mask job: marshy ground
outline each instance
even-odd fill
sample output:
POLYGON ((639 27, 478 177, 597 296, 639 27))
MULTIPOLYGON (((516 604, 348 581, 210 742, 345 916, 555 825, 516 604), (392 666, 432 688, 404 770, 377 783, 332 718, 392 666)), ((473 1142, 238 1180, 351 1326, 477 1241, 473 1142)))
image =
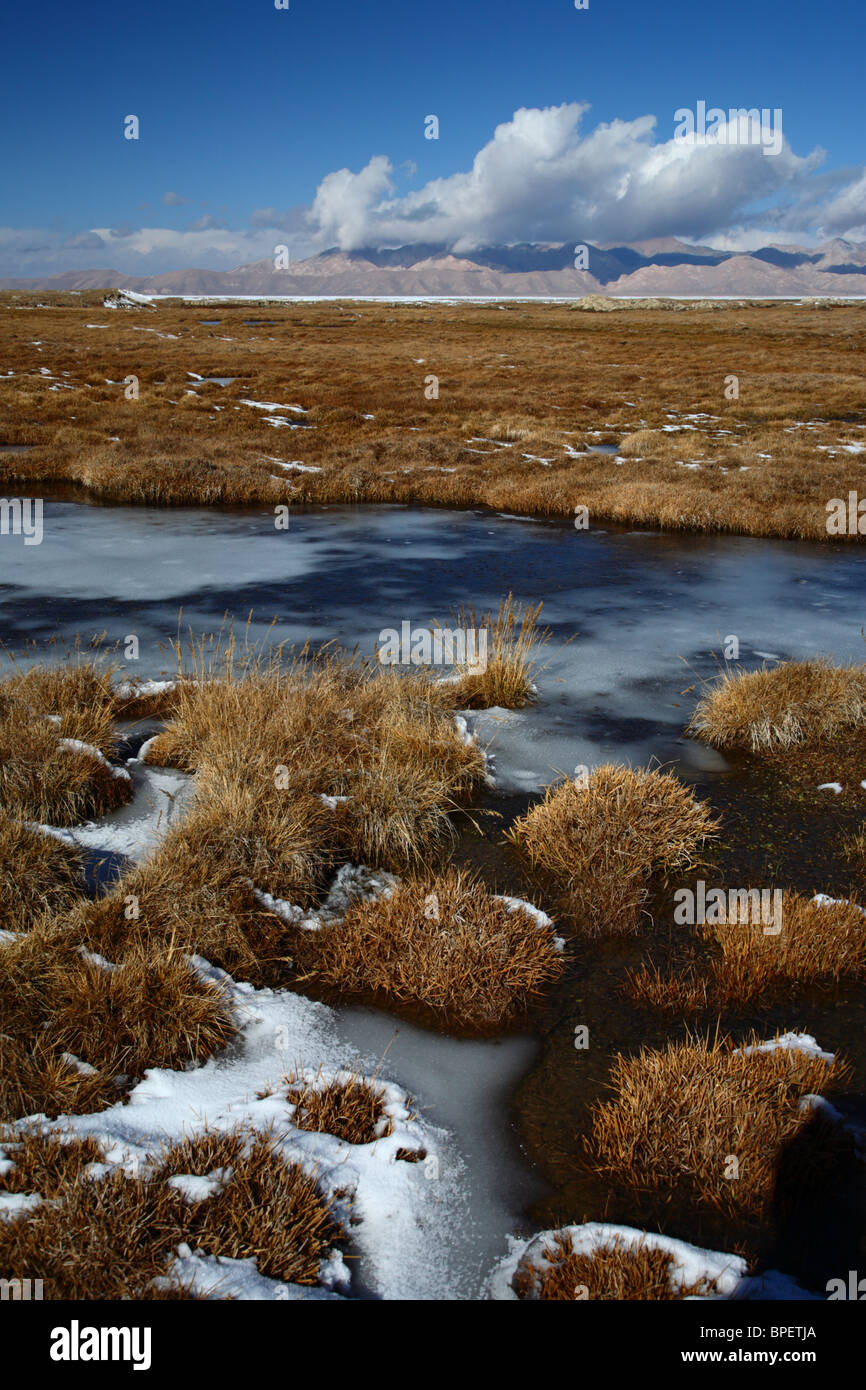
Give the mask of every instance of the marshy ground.
POLYGON ((0 294, 0 479, 20 490, 62 480, 81 485, 92 499, 160 504, 216 504, 392 501, 462 507, 479 505, 542 516, 568 517, 583 505, 592 519, 713 532, 826 539, 827 502, 861 486, 866 386, 863 307, 760 304, 599 312, 558 304, 417 304, 323 303, 207 306, 168 301, 126 308, 105 308, 101 292, 77 296, 0 294))
MULTIPOLYGON (((171 1262, 178 1243, 243 1262, 290 1286, 315 1286, 335 1248, 351 1252, 361 1201, 294 1161, 302 1137, 390 1154, 391 1167, 418 1176, 436 1140, 389 1087, 349 1065, 272 1067, 249 1113, 219 1128, 108 1174, 99 1114, 115 1115, 151 1067, 173 1074, 245 1048, 238 981, 293 996, 298 1008, 361 1003, 443 1034, 533 1037, 540 1055, 513 1095, 513 1125, 549 1192, 521 1215, 522 1235, 603 1220, 743 1255, 749 1270, 779 1269, 816 1292, 863 1259, 866 1209, 856 1129, 866 1120, 866 916, 864 676, 860 665, 768 661, 767 671, 691 681, 672 717, 707 749, 705 769, 633 771, 620 759, 525 791, 487 785, 481 744, 465 717, 548 702, 552 694, 531 667, 537 604, 474 615, 466 592, 462 620, 492 631, 489 670, 451 684, 395 675, 335 652, 257 655, 194 644, 185 680, 140 697, 90 656, 13 670, 0 686, 0 855, 4 884, 0 969, 4 999, 0 1102, 8 1127, 37 1112, 78 1125, 75 1148, 15 1127, 1 1141, 11 1165, 0 1177, 15 1219, 0 1223, 0 1263, 76 1296, 111 1247, 125 1252, 105 1296, 191 1296, 197 1288, 171 1262), (192 795, 153 850, 95 898, 74 833, 83 820, 110 816, 133 796, 126 760, 136 721, 151 735, 144 762, 191 776, 192 795), (779 944, 745 921, 717 930, 673 923, 673 893, 697 883, 780 888, 790 908, 779 944), (813 1050, 742 1051, 786 1033, 811 1034, 835 1062, 813 1050), (337 900, 335 874, 366 863, 378 886, 337 900), (123 1245, 122 1230, 139 1222, 153 1233, 139 1260, 123 1245), (818 891, 847 902, 814 906, 818 891), (280 1222, 253 1220, 263 1203, 280 1222)), ((785 306, 594 313, 556 305, 316 305, 106 308, 96 294, 36 305, 7 294, 0 310, 2 441, 0 468, 7 492, 71 486, 94 502, 180 505, 419 502, 570 518, 579 503, 598 521, 829 541, 825 502, 861 485, 866 424, 861 308, 785 306), (729 374, 739 377, 739 399, 724 399, 729 374)), ((539 1295, 536 1264, 521 1268, 514 1285, 522 1295, 562 1298, 586 1282, 593 1297, 662 1297, 713 1291, 712 1275, 676 1276, 664 1249, 582 1245, 551 1236, 557 1272, 539 1295)))

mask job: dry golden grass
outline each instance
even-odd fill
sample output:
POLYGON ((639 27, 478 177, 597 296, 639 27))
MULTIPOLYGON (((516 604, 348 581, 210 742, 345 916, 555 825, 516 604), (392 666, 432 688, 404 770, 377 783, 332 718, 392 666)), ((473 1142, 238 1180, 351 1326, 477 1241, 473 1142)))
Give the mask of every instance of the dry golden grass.
POLYGON ((668 1044, 662 1051, 645 1048, 632 1057, 617 1055, 611 1073, 612 1099, 595 1105, 588 1151, 598 1170, 639 1189, 686 1188, 703 1204, 752 1221, 760 1220, 772 1195, 781 1150, 809 1132, 800 1162, 802 1184, 821 1183, 837 1149, 838 1126, 800 1108, 802 1098, 845 1083, 851 1076, 847 1064, 837 1059, 827 1062, 801 1050, 787 1049, 747 1053, 742 1048, 758 1043, 755 1037, 738 1049, 729 1038, 668 1044), (738 1177, 726 1177, 732 1156, 738 1161, 738 1177))
POLYGON ((420 1007, 465 1032, 499 1026, 519 1015, 533 996, 562 971, 562 957, 556 950, 551 932, 522 909, 511 910, 469 874, 451 869, 435 877, 399 884, 388 898, 352 904, 343 921, 315 932, 295 933, 295 966, 301 977, 319 988, 344 996, 377 997, 391 1006, 420 1007))
POLYGON ((637 969, 626 971, 622 988, 636 1003, 654 1008, 664 1012, 694 1015, 719 1004, 718 986, 719 982, 713 961, 702 967, 692 959, 672 970, 645 963, 637 969))
POLYGON ((348 857, 400 871, 441 855, 453 839, 449 815, 483 775, 483 759, 475 744, 467 744, 448 711, 447 687, 438 687, 422 675, 399 675, 372 664, 304 652, 285 662, 279 652, 266 659, 231 651, 216 679, 203 674, 179 688, 176 716, 148 752, 147 761, 200 771, 200 800, 231 814, 233 801, 246 795, 282 817, 290 799, 305 796, 345 798, 331 814, 331 838, 348 857))
POLYGON ((127 776, 115 774, 115 770, 92 752, 65 745, 56 725, 38 716, 27 717, 20 709, 11 710, 0 703, 0 807, 10 814, 23 819, 65 827, 75 825, 119 807, 131 798, 131 783, 127 776))
POLYGON ((354 1144, 368 1144, 391 1133, 392 1125, 386 1113, 381 1088, 355 1073, 334 1079, 324 1079, 321 1074, 311 1078, 301 1070, 295 1070, 285 1078, 288 1085, 287 1100, 295 1107, 291 1122, 300 1128, 311 1131, 331 1134, 346 1142, 354 1144))
POLYGON ((116 712, 111 665, 75 655, 60 665, 40 664, 24 671, 12 670, 0 684, 0 807, 19 818, 67 827, 122 806, 132 795, 130 780, 123 770, 107 765, 119 739, 114 724, 116 712))
POLYGON ((172 1146, 164 1155, 154 1181, 161 1185, 179 1173, 203 1177, 219 1169, 231 1171, 221 1191, 201 1202, 192 1204, 181 1238, 210 1254, 236 1259, 255 1257, 259 1272, 270 1278, 307 1285, 316 1284, 321 1259, 340 1234, 313 1177, 281 1155, 274 1139, 265 1135, 235 1131, 220 1135, 209 1133, 172 1146))
POLYGON ((855 901, 821 903, 800 895, 785 893, 783 898, 782 929, 778 934, 766 934, 763 924, 746 920, 704 927, 701 933, 713 943, 714 951, 702 964, 692 959, 673 972, 648 965, 628 974, 628 991, 636 1001, 670 1012, 694 1013, 705 1009, 736 1006, 761 998, 779 985, 806 985, 816 982, 866 979, 866 914, 855 901))
POLYGON ((87 944, 112 958, 132 936, 163 940, 203 956, 258 985, 286 981, 293 939, 282 919, 262 906, 253 889, 307 909, 316 905, 335 869, 346 859, 397 869, 429 862, 444 853, 453 838, 450 815, 484 773, 479 749, 464 741, 437 689, 423 677, 402 678, 378 668, 325 655, 319 661, 304 655, 287 664, 246 655, 223 663, 219 676, 205 671, 178 691, 176 715, 149 751, 148 759, 197 771, 194 802, 182 821, 171 828, 155 854, 128 874, 105 899, 87 905, 76 918, 76 931, 87 944), (138 915, 131 921, 127 905, 134 896, 138 915))
POLYGON ((16 821, 0 809, 0 930, 25 931, 33 918, 44 912, 60 912, 72 906, 82 894, 84 889, 83 856, 77 848, 16 821))
MULTIPOLYGON (((512 709, 521 708, 531 701, 535 693, 532 678, 536 665, 535 654, 539 646, 548 641, 549 630, 539 630, 537 625, 542 605, 519 605, 510 593, 500 604, 496 617, 489 613, 479 617, 471 606, 461 608, 455 616, 455 626, 460 630, 486 634, 487 654, 483 670, 456 670, 454 680, 440 687, 445 698, 453 697, 454 708, 471 709, 498 707, 512 709)), ((438 623, 440 630, 448 625, 438 623)))
POLYGON ((729 1000, 748 1000, 762 995, 766 989, 778 982, 801 982, 866 979, 866 913, 854 902, 817 903, 809 898, 794 894, 784 894, 781 929, 778 936, 765 934, 761 924, 734 924, 714 927, 713 933, 721 951, 717 967, 720 986, 729 1000))
POLYGON ((512 1285, 519 1298, 534 1301, 614 1300, 619 1301, 678 1301, 686 1298, 711 1296, 715 1281, 705 1280, 689 1285, 672 1279, 673 1259, 670 1254, 645 1242, 630 1244, 617 1235, 588 1253, 575 1251, 568 1228, 552 1232, 550 1241, 542 1253, 543 1264, 530 1263, 524 1260, 518 1266, 512 1285))
POLYGON ((544 798, 513 824, 507 836, 533 868, 556 886, 581 932, 594 935, 637 931, 648 894, 647 885, 652 873, 690 867, 702 846, 717 834, 717 823, 710 812, 674 775, 605 763, 579 781, 568 781, 548 787, 544 798))
POLYGON ((856 305, 805 313, 798 305, 741 305, 679 313, 656 309, 594 314, 552 304, 480 305, 290 304, 267 306, 268 325, 245 324, 250 306, 224 304, 213 310, 175 302, 126 312, 85 308, 85 300, 51 299, 59 307, 20 309, 6 294, 0 297, 0 341, 11 375, 0 379, 4 442, 32 445, 27 452, 0 456, 4 487, 32 490, 42 482, 73 481, 101 499, 164 505, 327 502, 418 502, 571 518, 576 504, 587 505, 593 521, 828 540, 826 502, 861 488, 862 464, 839 446, 863 439, 857 427, 866 420, 864 309, 856 305), (248 399, 301 405, 307 415, 282 412, 308 428, 291 432, 269 426, 268 413, 242 404, 248 399), (629 439, 623 462, 583 451, 589 443, 629 439), (270 460, 274 455, 318 467, 319 473, 284 472, 270 460), (132 373, 140 379, 140 400, 126 400, 123 381, 132 373), (425 400, 425 378, 431 371, 440 378, 439 399, 425 400), (226 387, 190 380, 189 373, 236 378, 226 387), (728 374, 740 377, 739 400, 724 398, 728 374))
POLYGON ((255 1259, 260 1272, 272 1278, 308 1285, 317 1283, 321 1260, 340 1233, 314 1180, 295 1164, 285 1161, 267 1136, 236 1131, 222 1135, 208 1133, 167 1147, 150 1172, 135 1178, 116 1172, 89 1178, 85 1166, 103 1157, 91 1140, 64 1143, 32 1132, 18 1136, 22 1149, 3 1139, 16 1165, 0 1185, 11 1191, 38 1190, 46 1201, 27 1212, 0 1223, 0 1265, 6 1278, 43 1279, 45 1299, 148 1299, 189 1294, 168 1271, 174 1248, 183 1241, 211 1255, 255 1259), (223 1188, 203 1201, 188 1203, 168 1180, 178 1174, 205 1176, 223 1169, 223 1188))
POLYGON ((842 846, 842 852, 849 863, 855 876, 859 888, 866 891, 866 830, 860 830, 845 837, 842 846))
POLYGON ((866 668, 859 665, 835 666, 823 658, 811 661, 789 662, 754 672, 728 671, 698 704, 686 731, 720 748, 745 747, 754 752, 779 748, 786 749, 810 741, 831 739, 842 730, 862 726, 866 720, 866 668))
POLYGON ((68 923, 56 926, 44 919, 0 949, 0 996, 5 1000, 0 1049, 0 1120, 41 1111, 51 1115, 81 1109, 98 1109, 118 1098, 120 1081, 140 1077, 147 1067, 181 1067, 204 1060, 235 1036, 230 1008, 217 988, 196 976, 179 950, 161 942, 150 944, 135 937, 114 965, 82 955, 68 923))
POLYGON ((71 1133, 55 1132, 43 1133, 42 1128, 25 1126, 0 1131, 0 1149, 13 1166, 0 1177, 0 1190, 20 1194, 38 1193, 45 1201, 62 1197, 69 1188, 86 1181, 89 1165, 104 1162, 104 1154, 99 1144, 91 1136, 79 1137, 71 1133))
POLYGON ((89 947, 114 959, 133 939, 201 955, 236 976, 260 986, 283 982, 291 960, 285 923, 256 900, 252 886, 306 908, 316 897, 334 853, 332 815, 321 801, 306 795, 256 798, 251 788, 228 788, 223 796, 204 795, 143 863, 129 870, 107 896, 85 905, 75 919, 75 931, 89 947))

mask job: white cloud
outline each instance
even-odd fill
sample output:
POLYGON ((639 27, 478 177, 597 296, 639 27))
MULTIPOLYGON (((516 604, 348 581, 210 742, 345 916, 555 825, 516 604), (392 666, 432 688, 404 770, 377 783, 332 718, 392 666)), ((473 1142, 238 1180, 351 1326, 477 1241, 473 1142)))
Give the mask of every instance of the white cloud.
MULTIPOLYGON (((421 189, 395 198, 390 160, 378 154, 357 175, 346 169, 328 175, 320 185, 312 207, 311 222, 319 245, 336 245, 348 250, 370 245, 439 242, 464 251, 483 244, 522 241, 634 241, 663 236, 709 237, 755 221, 751 207, 785 194, 795 200, 824 155, 819 149, 807 157, 798 157, 783 139, 778 154, 766 154, 760 143, 713 143, 699 137, 692 143, 675 139, 673 118, 669 139, 657 141, 655 116, 603 123, 584 135, 580 125, 588 107, 584 102, 539 109, 520 108, 476 155, 470 170, 430 181, 421 189)), ((769 215, 763 209, 767 225, 778 225, 779 214, 769 215)))
POLYGON ((856 238, 866 236, 866 171, 863 171, 854 181, 844 188, 820 210, 821 231, 831 236, 846 235, 856 238))
MULTIPOLYGON (((273 257, 277 244, 287 244, 295 261, 331 245, 350 250, 370 245, 443 244, 463 253, 482 245, 531 241, 621 243, 671 236, 710 243, 722 250, 753 250, 769 243, 811 243, 833 235, 866 239, 866 172, 861 168, 821 171, 822 150, 798 157, 783 140, 777 154, 767 155, 760 144, 689 143, 674 138, 675 116, 671 110, 664 139, 658 139, 656 116, 610 121, 583 132, 588 105, 578 102, 540 109, 521 109, 497 128, 467 170, 430 181, 419 189, 400 192, 412 170, 407 163, 394 169, 387 155, 375 155, 360 172, 340 169, 323 177, 311 205, 252 209, 247 227, 231 228, 206 214, 183 229, 159 227, 82 228, 72 232, 40 228, 0 228, 0 275, 24 277, 95 268, 131 275, 155 274, 194 266, 222 270, 273 257)), ((176 193, 165 193, 164 202, 172 208, 189 201, 176 193)))

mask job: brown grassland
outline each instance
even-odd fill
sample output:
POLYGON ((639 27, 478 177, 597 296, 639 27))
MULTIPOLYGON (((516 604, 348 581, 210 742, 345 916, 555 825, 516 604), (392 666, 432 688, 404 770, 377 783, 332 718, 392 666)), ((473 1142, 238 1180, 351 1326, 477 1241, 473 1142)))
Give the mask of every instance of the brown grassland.
MULTIPOLYGON (((457 815, 468 810, 484 778, 484 756, 453 721, 455 709, 523 705, 534 697, 539 611, 508 599, 482 618, 468 606, 442 624, 491 628, 488 670, 447 683, 393 672, 331 651, 251 655, 230 637, 180 653, 177 687, 153 700, 118 695, 112 665, 84 659, 10 673, 0 685, 0 927, 15 936, 0 942, 0 1122, 100 1110, 122 1098, 147 1067, 195 1066, 232 1042, 238 1028, 227 993, 191 968, 194 952, 256 986, 295 987, 329 1000, 364 999, 454 1032, 485 1034, 516 1025, 547 991, 571 989, 573 957, 614 952, 643 931, 664 878, 696 868, 723 834, 717 815, 674 776, 606 764, 582 782, 558 783, 514 822, 502 852, 522 866, 571 944, 564 957, 530 912, 510 909, 475 872, 453 862, 457 815), (85 894, 82 854, 32 825, 72 826, 124 804, 133 787, 114 771, 121 717, 164 720, 145 760, 196 774, 192 799, 156 849, 97 900, 85 894), (296 917, 321 911, 336 871, 350 862, 401 876, 400 884, 306 931, 296 917)), ((786 305, 583 313, 567 305, 331 304, 103 307, 101 294, 33 297, 0 294, 0 447, 0 486, 9 494, 73 484, 94 501, 213 506, 388 502, 482 507, 563 518, 586 505, 592 521, 828 541, 825 503, 862 487, 863 459, 844 447, 866 443, 866 307, 786 305), (728 376, 739 377, 739 399, 724 397, 728 376), (424 398, 429 376, 438 377, 439 399, 424 398), (140 398, 124 398, 132 375, 140 398)), ((822 1181, 844 1137, 823 1116, 799 1108, 804 1095, 845 1085, 849 1066, 790 1051, 743 1054, 731 1039, 679 1039, 687 1017, 719 1015, 807 983, 866 979, 866 918, 855 903, 821 907, 787 892, 780 938, 741 923, 697 933, 676 972, 651 964, 618 974, 632 1000, 681 1017, 666 1043, 613 1056, 609 1098, 595 1100, 582 1157, 597 1179, 640 1191, 678 1193, 743 1229, 766 1221, 781 1154, 793 1151, 805 1191, 822 1181), (723 1173, 729 1154, 741 1162, 736 1183, 723 1173)), ((14 1161, 0 1189, 42 1193, 43 1204, 0 1227, 0 1275, 50 1280, 52 1297, 153 1298, 152 1279, 164 1278, 162 1297, 193 1296, 166 1272, 180 1240, 235 1258, 254 1257, 265 1275, 310 1284, 340 1230, 313 1178, 283 1160, 269 1136, 205 1133, 166 1150, 142 1176, 88 1172, 103 1157, 92 1140, 61 1141, 16 1127, 0 1143, 14 1161), (171 1177, 231 1171, 220 1193, 188 1204, 171 1177)), ((811 661, 745 675, 730 670, 700 700, 689 731, 712 744, 772 762, 860 732, 866 711, 863 669, 811 661)), ((562 1231, 553 1235, 547 1269, 518 1272, 520 1296, 560 1300, 584 1283, 597 1298, 680 1298, 699 1291, 671 1287, 669 1257, 642 1247, 577 1255, 562 1231)), ((294 1124, 363 1144, 388 1132, 378 1085, 357 1075, 324 1084, 298 1067, 286 1077, 294 1124)), ((853 875, 866 882, 864 836, 846 842, 853 875)))
POLYGON ((497 1029, 523 1011, 528 1000, 561 972, 562 962, 548 929, 538 926, 523 908, 512 909, 479 882, 459 871, 449 870, 437 876, 399 884, 384 902, 354 902, 340 923, 317 932, 296 932, 293 949, 296 968, 318 987, 345 996, 377 996, 385 1003, 415 1004, 459 1028, 497 1029))
POLYGON ((128 310, 102 308, 101 296, 31 296, 0 294, 0 444, 29 446, 24 452, 0 452, 0 480, 8 493, 63 481, 79 484, 95 499, 173 505, 396 502, 472 506, 563 517, 586 505, 593 520, 707 531, 826 539, 826 503, 862 486, 862 462, 842 446, 862 443, 866 411, 866 308, 859 306, 739 305, 674 313, 658 308, 593 314, 557 304, 453 305, 346 303, 195 306, 173 301, 128 310), (586 450, 601 443, 621 444, 619 459, 586 450), (739 380, 739 399, 726 400, 725 382, 732 374, 739 380), (126 400, 124 382, 138 380, 139 399, 126 400), (438 400, 425 397, 429 376, 438 377, 438 400), (246 399, 285 407, 271 412, 243 404, 246 399), (276 459, 321 471, 282 469, 276 459), (226 387, 196 379, 234 377, 226 387))
POLYGON ((844 729, 862 729, 866 723, 866 667, 856 664, 838 666, 823 658, 809 661, 789 662, 751 672, 734 669, 726 671, 698 703, 687 731, 721 749, 743 747, 755 752, 792 749, 805 743, 830 742, 844 729))
POLYGON ((291 1121, 299 1128, 333 1135, 351 1144, 368 1144, 391 1133, 391 1122, 386 1113, 381 1088, 356 1073, 326 1081, 322 1076, 310 1077, 299 1068, 287 1076, 287 1100, 294 1108, 291 1121))

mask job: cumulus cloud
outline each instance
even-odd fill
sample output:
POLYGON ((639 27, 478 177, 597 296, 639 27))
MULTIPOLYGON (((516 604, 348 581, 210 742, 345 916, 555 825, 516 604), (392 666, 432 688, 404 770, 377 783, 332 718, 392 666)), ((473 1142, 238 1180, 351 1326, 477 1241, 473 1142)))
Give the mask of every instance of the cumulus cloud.
MULTIPOLYGON (((577 102, 541 109, 522 108, 498 128, 475 157, 470 170, 430 181, 422 189, 394 197, 393 168, 387 156, 377 155, 358 174, 345 169, 329 174, 318 187, 309 218, 318 243, 350 250, 369 245, 435 242, 466 252, 480 245, 524 241, 633 241, 668 236, 698 239, 756 224, 755 205, 763 204, 765 225, 785 225, 784 208, 768 214, 767 203, 780 197, 795 207, 824 156, 820 149, 802 158, 781 138, 778 153, 766 154, 760 140, 724 143, 729 127, 722 125, 718 142, 699 135, 691 142, 675 138, 672 119, 669 139, 657 140, 655 116, 607 122, 584 134, 581 128, 588 104, 577 102)), ((848 203, 840 196, 837 221, 844 222, 848 203)), ((863 206, 860 193, 850 195, 851 205, 863 206)))
MULTIPOLYGON (((404 191, 415 170, 410 161, 395 168, 385 154, 374 155, 359 173, 343 168, 323 177, 311 205, 255 208, 244 227, 231 227, 206 212, 185 228, 145 227, 86 228, 73 232, 39 228, 0 228, 0 275, 23 277, 102 267, 137 276, 196 266, 219 270, 273 258, 277 244, 288 245, 293 262, 333 245, 344 249, 433 243, 464 253, 483 245, 521 242, 624 243, 673 236, 730 250, 752 250, 769 243, 813 243, 832 236, 866 240, 866 171, 862 168, 822 170, 823 150, 799 156, 780 138, 777 153, 768 155, 760 142, 727 143, 728 126, 721 127, 725 143, 697 136, 692 143, 676 138, 673 111, 661 132, 655 115, 607 122, 587 129, 587 104, 577 101, 553 107, 517 110, 478 152, 470 168, 404 191)), ((177 207, 190 201, 173 191, 162 196, 167 207, 177 207)))
POLYGON ((821 210, 821 231, 826 234, 859 237, 866 237, 866 171, 862 171, 854 181, 837 193, 821 210))

